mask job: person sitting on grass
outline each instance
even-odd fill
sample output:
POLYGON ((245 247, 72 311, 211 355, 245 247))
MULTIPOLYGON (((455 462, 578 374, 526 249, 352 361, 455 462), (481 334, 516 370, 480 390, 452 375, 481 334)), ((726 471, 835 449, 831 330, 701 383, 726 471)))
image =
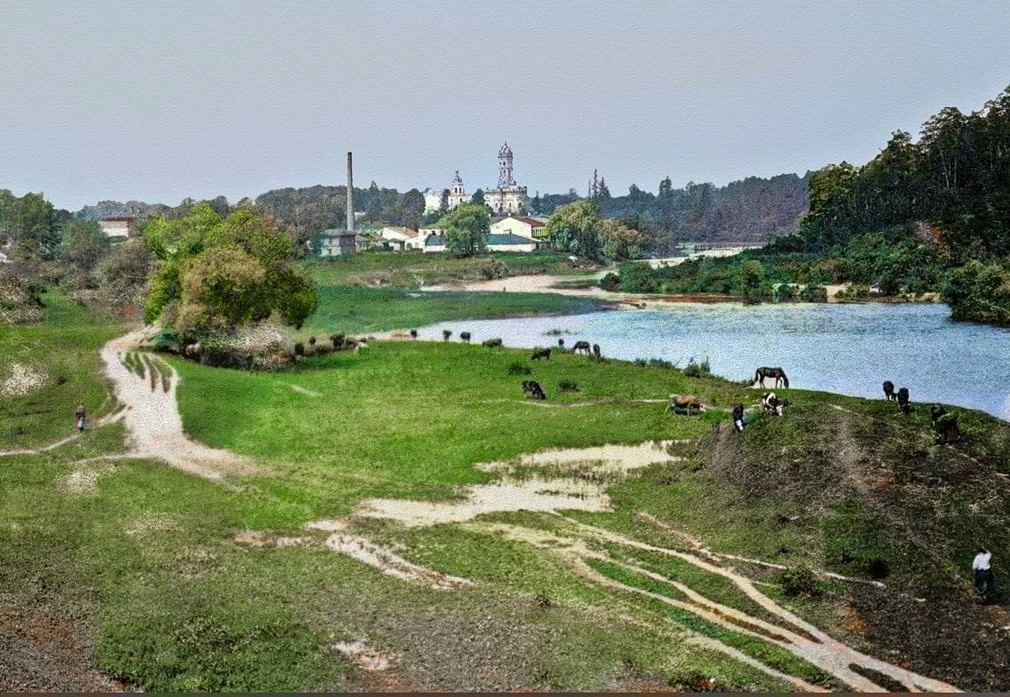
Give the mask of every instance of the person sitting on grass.
POLYGON ((984 601, 988 593, 993 590, 994 580, 994 575, 991 569, 991 552, 983 548, 979 548, 975 557, 972 563, 972 569, 974 573, 974 580, 976 588, 984 601))

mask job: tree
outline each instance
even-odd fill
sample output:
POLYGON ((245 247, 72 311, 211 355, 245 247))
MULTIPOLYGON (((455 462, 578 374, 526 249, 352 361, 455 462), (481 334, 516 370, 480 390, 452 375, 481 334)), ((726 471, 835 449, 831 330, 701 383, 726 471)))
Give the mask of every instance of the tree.
POLYGON ((111 243, 95 220, 73 219, 63 227, 59 252, 60 259, 70 266, 76 274, 86 277, 91 274, 102 257, 107 254, 111 243))
POLYGON ((641 232, 615 219, 604 219, 599 222, 598 234, 602 244, 602 253, 608 260, 621 261, 641 257, 641 246, 644 239, 641 232))
POLYGON ((154 257, 147 245, 140 239, 132 239, 112 246, 108 253, 97 265, 97 272, 101 288, 107 297, 114 303, 138 303, 146 288, 154 257))
POLYGON ((471 198, 471 203, 479 205, 484 205, 485 201, 484 193, 482 189, 478 188, 474 193, 471 198))
POLYGON ((456 256, 470 256, 482 252, 486 247, 487 236, 490 231, 490 210, 487 206, 470 203, 463 203, 447 213, 440 219, 438 226, 444 230, 447 240, 447 249, 456 256))
POLYGON ((597 206, 591 201, 581 200, 558 207, 551 216, 545 228, 546 235, 555 248, 592 259, 600 258, 602 250, 599 232, 600 219, 597 206))

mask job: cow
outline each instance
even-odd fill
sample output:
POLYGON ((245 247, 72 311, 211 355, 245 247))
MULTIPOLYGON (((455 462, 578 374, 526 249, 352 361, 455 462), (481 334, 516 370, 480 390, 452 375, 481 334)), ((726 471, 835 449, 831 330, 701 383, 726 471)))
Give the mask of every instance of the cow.
POLYGON ((935 404, 930 407, 930 413, 936 433, 938 444, 948 444, 959 439, 960 434, 957 415, 946 411, 942 406, 935 404))
POLYGON ((665 411, 667 413, 672 412, 676 414, 682 414, 693 415, 705 410, 699 398, 694 395, 690 395, 670 394, 669 401, 665 411))
POLYGON ((411 329, 409 333, 410 333, 411 338, 415 340, 418 338, 418 330, 414 329, 411 329))
POLYGON ((886 380, 882 383, 882 387, 886 401, 891 401, 895 399, 895 389, 894 384, 891 380, 886 380))
POLYGON ((535 381, 530 380, 522 382, 524 396, 534 399, 543 400, 547 399, 546 395, 539 383, 535 381))
POLYGON ((593 344, 592 347, 592 352, 594 357, 598 359, 602 358, 601 357, 601 350, 599 345, 597 344, 593 344))
POLYGON ((452 330, 443 330, 443 340, 448 342, 452 334, 452 330))
POLYGON ((469 343, 471 339, 471 333, 469 332, 462 332, 461 331, 460 336, 461 341, 465 343, 469 343))
POLYGON ((502 348, 503 343, 501 338, 491 338, 493 339, 488 339, 482 342, 482 346, 489 348, 502 348))
POLYGON ((903 415, 908 416, 911 412, 911 407, 908 387, 901 387, 897 393, 897 402, 900 410, 903 415))
POLYGON ((539 348, 533 351, 531 356, 531 360, 538 360, 542 359, 546 360, 550 360, 551 352, 551 348, 539 348))
POLYGON ((761 400, 761 404, 765 412, 773 413, 777 416, 783 416, 784 408, 790 404, 787 400, 779 399, 774 392, 769 392, 764 395, 761 400))
POLYGON ((591 350, 590 342, 581 340, 576 342, 573 346, 572 351, 574 353, 583 353, 590 356, 591 350))
POLYGON ((559 338, 558 341, 558 345, 559 349, 564 349, 564 340, 563 338, 559 338))

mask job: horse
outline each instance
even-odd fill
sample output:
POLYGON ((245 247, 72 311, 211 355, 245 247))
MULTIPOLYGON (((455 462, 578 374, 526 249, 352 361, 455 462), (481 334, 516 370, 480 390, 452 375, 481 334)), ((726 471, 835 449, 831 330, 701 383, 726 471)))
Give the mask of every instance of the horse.
POLYGON ((960 438, 960 433, 956 414, 947 412, 942 406, 935 404, 930 407, 930 413, 936 433, 938 443, 943 444, 948 444, 960 438))
POLYGON ((531 360, 539 360, 541 359, 550 360, 551 352, 551 348, 539 348, 533 351, 531 356, 531 360))
POLYGON ((601 350, 599 345, 597 344, 593 344, 592 347, 593 356, 598 359, 601 358, 601 350))
POLYGON ((887 401, 891 401, 895 399, 895 390, 894 383, 889 380, 885 380, 882 384, 882 388, 887 401))
POLYGON ((546 395, 539 383, 535 381, 530 380, 522 382, 524 396, 535 399, 543 400, 547 399, 546 395))
POLYGON ((664 413, 672 412, 676 414, 682 414, 693 415, 705 410, 699 398, 694 395, 689 395, 671 394, 669 397, 669 402, 664 413))
POLYGON ((503 343, 501 338, 495 338, 491 339, 488 339, 482 342, 482 346, 489 348, 502 348, 503 343))
POLYGON ((576 342, 573 346, 572 351, 574 353, 583 353, 590 356, 591 350, 590 342, 581 340, 576 342))
POLYGON ((760 384, 761 387, 765 387, 764 382, 766 378, 775 378, 775 388, 782 387, 789 389, 789 380, 784 370, 780 367, 760 367, 755 371, 754 382, 760 384))
POLYGON ((462 332, 461 331, 460 336, 461 341, 465 343, 469 343, 471 339, 471 333, 469 332, 462 332))
POLYGON ((897 401, 899 408, 903 415, 908 416, 911 412, 911 407, 908 387, 902 387, 897 392, 897 401))

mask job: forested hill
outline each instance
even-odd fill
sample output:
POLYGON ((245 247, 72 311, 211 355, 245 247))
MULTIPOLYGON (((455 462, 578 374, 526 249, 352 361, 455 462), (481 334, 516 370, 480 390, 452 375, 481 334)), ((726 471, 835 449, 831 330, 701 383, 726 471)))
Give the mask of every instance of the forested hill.
MULTIPOLYGON (((598 205, 603 216, 621 218, 635 223, 637 227, 650 233, 657 251, 662 251, 680 240, 761 244, 776 236, 794 233, 801 218, 807 209, 807 182, 810 175, 782 174, 769 178, 751 177, 720 187, 710 183, 696 184, 690 181, 685 188, 675 189, 669 177, 660 182, 657 193, 646 192, 633 184, 625 196, 612 197, 604 180, 600 180, 597 194, 591 197, 598 205)), ((567 194, 536 195, 531 202, 532 210, 548 216, 557 206, 580 199, 573 189, 567 194)))

